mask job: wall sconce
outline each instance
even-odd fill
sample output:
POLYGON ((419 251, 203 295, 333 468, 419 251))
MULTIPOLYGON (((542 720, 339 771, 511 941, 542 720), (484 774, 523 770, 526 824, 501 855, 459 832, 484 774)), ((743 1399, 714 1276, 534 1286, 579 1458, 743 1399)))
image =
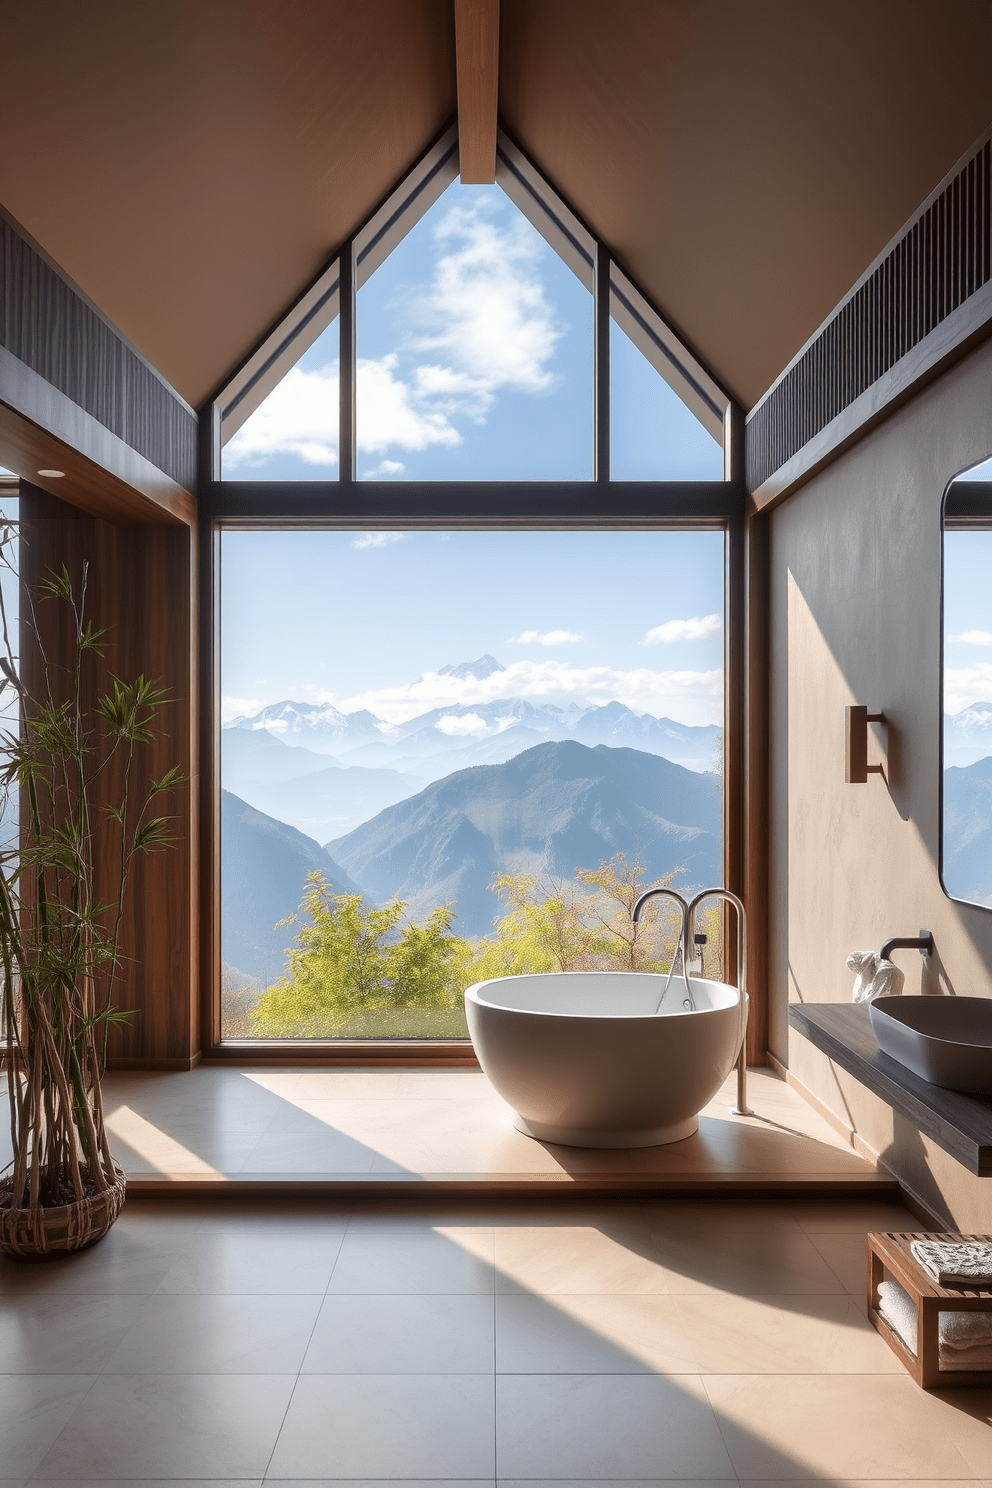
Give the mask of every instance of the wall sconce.
POLYGON ((883 713, 869 713, 865 705, 848 705, 846 709, 846 770, 845 779, 847 783, 866 783, 869 773, 884 774, 883 765, 868 765, 868 723, 887 723, 883 713))

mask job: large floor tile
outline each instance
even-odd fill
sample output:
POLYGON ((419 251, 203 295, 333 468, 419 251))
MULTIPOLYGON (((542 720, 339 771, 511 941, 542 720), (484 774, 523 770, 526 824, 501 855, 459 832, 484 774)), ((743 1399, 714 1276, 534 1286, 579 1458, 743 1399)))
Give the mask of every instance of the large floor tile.
POLYGON ((535 1296, 511 1293, 496 1296, 496 1366, 499 1373, 537 1374, 694 1373, 697 1367, 673 1298, 642 1293, 604 1296, 593 1294, 535 1296))
POLYGON ((846 1296, 741 1297, 715 1294, 681 1295, 676 1298, 678 1314, 699 1369, 705 1373, 785 1374, 802 1373, 886 1374, 902 1372, 902 1367, 852 1299, 846 1296))
POLYGON ((601 1229, 593 1225, 497 1229, 495 1238, 496 1286, 497 1292, 531 1292, 543 1295, 593 1293, 599 1294, 664 1293, 669 1290, 666 1270, 647 1240, 647 1227, 616 1225, 601 1229))
POLYGON ((7 1373, 36 1374, 94 1374, 100 1372, 137 1318, 144 1299, 137 1295, 77 1296, 27 1294, 15 1302, 11 1298, 0 1309, 0 1365, 7 1373))
POLYGON ((169 1293, 286 1294, 320 1294, 326 1289, 345 1234, 346 1223, 329 1218, 323 1223, 300 1224, 291 1218, 282 1223, 270 1217, 247 1223, 221 1219, 201 1226, 161 1279, 159 1290, 169 1293))
POLYGON ((399 1228, 384 1232, 369 1230, 349 1230, 344 1240, 327 1289, 332 1293, 492 1293, 494 1281, 492 1260, 493 1240, 491 1231, 466 1230, 457 1240, 434 1230, 399 1228))
POLYGON ((771 1224, 742 1228, 711 1224, 652 1236, 655 1256, 666 1272, 668 1288, 672 1293, 725 1292, 738 1295, 795 1294, 828 1294, 844 1292, 839 1280, 804 1232, 771 1224))
POLYGON ((928 1228, 900 1204, 878 1200, 864 1201, 831 1201, 809 1200, 794 1203, 792 1213, 801 1227, 808 1233, 846 1232, 851 1233, 924 1231, 928 1228))
POLYGON ((773 1225, 782 1229, 799 1229, 789 1204, 780 1200, 759 1196, 754 1199, 729 1198, 717 1195, 709 1196, 687 1197, 683 1194, 664 1195, 641 1201, 639 1208, 644 1222, 652 1232, 662 1234, 701 1226, 716 1230, 730 1230, 736 1232, 746 1229, 761 1229, 773 1225))
POLYGON ((323 1299, 318 1295, 158 1295, 145 1299, 137 1319, 106 1364, 106 1373, 163 1374, 296 1374, 300 1368, 323 1299))
POLYGON ((809 1233, 810 1240, 849 1293, 863 1300, 867 1294, 867 1246, 864 1232, 830 1231, 823 1233, 809 1233))
POLYGON ((101 1375, 38 1466, 38 1477, 53 1479, 259 1478, 264 1473, 293 1389, 294 1377, 275 1375, 169 1375, 101 1375))
MULTIPOLYGON (((567 1479, 558 1478, 530 1479, 513 1478, 502 1476, 497 1480, 497 1488, 553 1488, 587 1488, 614 1488, 617 1478, 601 1479, 577 1478, 567 1479)), ((697 1479, 679 1480, 652 1478, 648 1479, 624 1479, 625 1488, 729 1488, 730 1484, 737 1488, 736 1477, 728 1480, 716 1479, 697 1479)), ((948 1485, 948 1488, 963 1488, 963 1485, 948 1485)))
MULTIPOLYGON (((348 1479, 330 1478, 284 1479, 270 1476, 264 1482, 276 1484, 281 1488, 439 1488, 439 1480, 435 1478, 376 1478, 348 1479)), ((443 1479, 443 1488, 497 1488, 495 1478, 443 1479)))
MULTIPOLYGON (((244 1479, 131 1479, 98 1480, 74 1479, 56 1480, 32 1480, 32 1488, 52 1488, 56 1482, 59 1488, 261 1488, 263 1480, 259 1478, 244 1479)), ((1 1479, 0 1488, 6 1488, 1 1479)))
POLYGON ((77 1374, 59 1375, 41 1374, 33 1375, 1 1374, 0 1381, 0 1451, 4 1473, 26 1478, 33 1473, 91 1388, 95 1377, 77 1374))
POLYGON ((156 1290, 197 1227, 186 1221, 177 1221, 168 1213, 160 1211, 158 1224, 150 1223, 143 1217, 136 1223, 131 1219, 126 1205, 124 1214, 106 1236, 90 1249, 55 1259, 43 1265, 24 1265, 0 1256, 0 1296, 47 1295, 144 1295, 156 1290))
POLYGON ((962 1455, 971 1471, 983 1479, 992 1479, 992 1390, 959 1388, 930 1392, 936 1412, 937 1429, 943 1432, 962 1455))
POLYGON ((733 1470, 715 1418, 698 1379, 692 1376, 616 1375, 506 1375, 497 1377, 497 1470, 499 1478, 596 1478, 610 1481, 664 1478, 733 1478, 733 1470))
POLYGON ((966 1478, 974 1471, 942 1425, 936 1404, 903 1373, 870 1377, 822 1374, 701 1377, 740 1480, 817 1478, 828 1479, 966 1478))
POLYGON ((494 1366, 494 1308, 492 1295, 372 1295, 359 1293, 326 1296, 304 1360, 303 1373, 334 1374, 476 1374, 491 1373, 494 1366))
MULTIPOLYGON (((954 1480, 921 1477, 897 1479, 845 1479, 832 1482, 832 1488, 870 1488, 903 1488, 979 1488, 978 1480, 970 1478, 954 1480)), ((788 1480, 754 1480, 748 1482, 748 1488, 825 1488, 826 1479, 792 1479, 788 1480)))
POLYGON ((383 1376, 301 1375, 267 1473, 270 1478, 320 1478, 332 1471, 340 1478, 492 1478, 494 1474, 493 1380, 491 1375, 407 1375, 383 1376))

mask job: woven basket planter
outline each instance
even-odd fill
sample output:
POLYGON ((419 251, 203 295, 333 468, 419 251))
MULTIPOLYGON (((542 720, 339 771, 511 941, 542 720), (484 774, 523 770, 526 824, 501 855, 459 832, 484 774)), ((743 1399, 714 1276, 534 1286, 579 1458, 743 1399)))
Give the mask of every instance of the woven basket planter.
POLYGON ((115 1164, 115 1182, 104 1192, 86 1196, 83 1200, 59 1207, 10 1208, 11 1180, 0 1183, 0 1252, 25 1260, 40 1260, 83 1249, 93 1244, 105 1235, 118 1217, 125 1198, 126 1180, 124 1171, 115 1164))

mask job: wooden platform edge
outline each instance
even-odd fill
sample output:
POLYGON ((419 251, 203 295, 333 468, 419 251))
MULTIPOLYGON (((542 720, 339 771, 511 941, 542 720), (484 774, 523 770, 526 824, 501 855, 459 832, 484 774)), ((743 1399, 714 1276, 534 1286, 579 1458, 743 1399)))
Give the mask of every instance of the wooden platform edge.
POLYGON ((361 1199, 392 1198, 517 1197, 672 1196, 755 1198, 807 1197, 880 1197, 900 1203, 901 1187, 892 1176, 868 1170, 864 1173, 826 1173, 778 1178, 773 1175, 712 1175, 702 1178, 679 1174, 657 1178, 608 1175, 467 1175, 413 1175, 407 1176, 292 1174, 128 1174, 127 1191, 132 1198, 250 1198, 266 1196, 361 1199))

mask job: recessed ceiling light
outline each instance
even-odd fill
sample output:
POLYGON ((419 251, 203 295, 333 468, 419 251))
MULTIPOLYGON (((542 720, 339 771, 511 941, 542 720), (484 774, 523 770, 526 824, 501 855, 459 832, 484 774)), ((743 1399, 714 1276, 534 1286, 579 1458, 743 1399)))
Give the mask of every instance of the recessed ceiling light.
POLYGON ((64 472, 56 469, 39 469, 36 473, 42 477, 53 479, 64 477, 64 472))

